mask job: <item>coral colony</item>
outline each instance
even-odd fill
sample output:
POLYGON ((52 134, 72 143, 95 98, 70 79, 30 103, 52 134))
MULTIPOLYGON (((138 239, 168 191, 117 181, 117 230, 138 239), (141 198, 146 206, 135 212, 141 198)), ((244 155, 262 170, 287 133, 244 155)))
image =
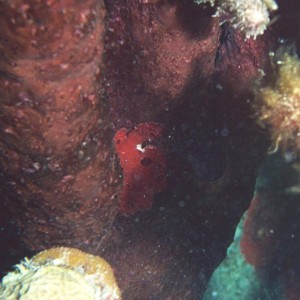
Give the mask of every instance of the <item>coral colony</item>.
POLYGON ((4 277, 0 289, 0 293, 1 299, 40 299, 49 300, 54 299, 93 300, 97 299, 108 300, 116 300, 121 299, 120 292, 113 274, 113 271, 107 262, 99 257, 85 253, 77 249, 59 247, 43 251, 39 253, 30 259, 26 259, 19 264, 15 266, 15 271, 8 274, 4 277))
MULTIPOLYGON (((300 188, 299 140, 300 116, 300 66, 299 57, 300 1, 296 0, 150 0, 115 0, 15 1, 1 0, 0 5, 0 250, 0 269, 3 279, 0 288, 0 299, 18 299, 23 292, 25 300, 52 299, 54 295, 62 295, 63 299, 202 299, 213 272, 225 258, 238 224, 246 211, 239 253, 253 271, 263 289, 275 299, 300 300, 299 250, 300 210, 299 202, 300 188), (11 266, 27 256, 12 273, 6 274, 11 266)), ((235 270, 239 266, 231 265, 227 270, 235 270)))
POLYGON ((196 3, 209 3, 215 6, 217 1, 217 10, 215 14, 216 17, 220 17, 224 19, 224 22, 228 20, 232 24, 234 28, 243 31, 247 39, 248 38, 253 37, 254 39, 259 35, 263 34, 267 27, 270 21, 269 13, 278 9, 276 2, 272 0, 222 0, 218 1, 212 0, 195 0, 196 3))

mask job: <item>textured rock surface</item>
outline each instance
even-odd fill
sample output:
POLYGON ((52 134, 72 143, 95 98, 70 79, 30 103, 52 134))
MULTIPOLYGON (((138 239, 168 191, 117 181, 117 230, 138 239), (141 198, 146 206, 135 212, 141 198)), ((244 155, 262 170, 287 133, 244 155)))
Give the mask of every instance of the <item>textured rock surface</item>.
POLYGON ((1 122, 0 156, 2 200, 9 210, 21 233, 21 239, 30 248, 35 250, 54 245, 79 245, 84 248, 93 249, 101 241, 106 229, 111 223, 117 211, 117 178, 113 171, 112 135, 105 102, 100 96, 100 85, 102 66, 104 21, 105 14, 103 1, 84 1, 45 2, 5 1, 0 2, 1 20, 1 60, 0 64, 1 76, 0 80, 1 102, 0 106, 1 122))

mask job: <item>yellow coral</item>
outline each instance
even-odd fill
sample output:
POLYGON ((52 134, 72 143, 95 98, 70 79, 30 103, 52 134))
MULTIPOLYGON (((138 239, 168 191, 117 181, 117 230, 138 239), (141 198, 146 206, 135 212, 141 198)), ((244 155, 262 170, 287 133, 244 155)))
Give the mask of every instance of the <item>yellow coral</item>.
POLYGON ((114 277, 113 272, 109 264, 103 258, 85 253, 77 249, 60 247, 40 252, 30 260, 26 259, 20 264, 16 266, 16 271, 9 274, 3 278, 0 288, 0 299, 13 300, 19 299, 22 300, 56 299, 73 300, 112 300, 121 299, 120 292, 114 277))
POLYGON ((279 143, 284 148, 292 148, 300 150, 300 62, 298 58, 292 55, 284 54, 281 60, 277 60, 278 68, 275 81, 272 85, 259 89, 257 96, 260 101, 256 108, 257 109, 260 123, 264 125, 270 126, 274 144, 279 143))

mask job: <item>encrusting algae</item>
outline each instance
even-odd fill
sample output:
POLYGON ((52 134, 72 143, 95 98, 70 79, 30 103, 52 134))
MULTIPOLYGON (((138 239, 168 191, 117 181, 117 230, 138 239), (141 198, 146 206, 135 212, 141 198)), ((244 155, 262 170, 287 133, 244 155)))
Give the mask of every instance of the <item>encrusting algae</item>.
POLYGON ((274 82, 266 87, 259 88, 256 93, 257 97, 257 101, 255 103, 255 108, 259 123, 264 127, 268 127, 273 141, 274 149, 275 151, 279 147, 285 151, 290 150, 300 150, 300 62, 296 55, 293 55, 285 53, 280 60, 276 60, 277 69, 274 82))
POLYGON ((115 280, 111 267, 105 260, 100 257, 85 253, 77 249, 60 247, 40 252, 31 259, 26 259, 16 266, 16 270, 10 273, 4 277, 0 286, 0 300, 61 300, 114 300, 121 299, 120 291, 115 280))

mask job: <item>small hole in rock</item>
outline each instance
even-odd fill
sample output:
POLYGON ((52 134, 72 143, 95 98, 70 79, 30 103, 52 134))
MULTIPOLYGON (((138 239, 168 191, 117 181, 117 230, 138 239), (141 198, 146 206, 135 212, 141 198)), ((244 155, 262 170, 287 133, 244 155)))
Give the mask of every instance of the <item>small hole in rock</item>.
POLYGON ((151 158, 147 157, 144 158, 140 161, 141 165, 145 166, 146 168, 148 166, 153 162, 151 158))

